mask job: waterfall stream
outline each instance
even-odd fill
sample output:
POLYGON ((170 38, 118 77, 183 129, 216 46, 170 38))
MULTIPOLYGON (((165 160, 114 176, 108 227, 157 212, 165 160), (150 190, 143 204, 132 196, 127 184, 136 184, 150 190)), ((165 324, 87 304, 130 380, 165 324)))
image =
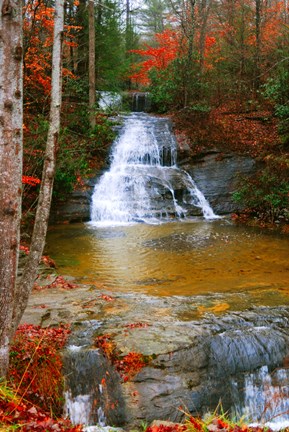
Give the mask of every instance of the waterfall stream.
POLYGON ((135 222, 158 223, 170 220, 173 218, 184 219, 194 215, 202 215, 207 219, 214 219, 218 218, 209 204, 188 173, 177 166, 177 146, 175 138, 170 129, 169 119, 153 117, 143 113, 133 113, 125 119, 124 125, 119 137, 114 144, 110 170, 105 172, 96 185, 92 199, 91 218, 93 223, 112 225, 131 223, 135 222))
MULTIPOLYGON (((214 224, 222 223, 223 219, 206 225, 206 220, 219 219, 189 174, 177 165, 177 144, 168 119, 155 117, 142 113, 133 113, 126 117, 112 149, 110 168, 100 178, 95 187, 91 208, 90 241, 92 251, 99 253, 93 262, 91 254, 87 253, 87 243, 83 242, 85 277, 95 265, 97 273, 91 277, 99 282, 102 270, 101 261, 108 275, 103 286, 112 286, 115 294, 119 285, 133 291, 121 302, 121 307, 106 305, 107 314, 111 317, 127 305, 129 296, 135 297, 136 290, 151 285, 155 292, 159 292, 162 285, 166 288, 165 315, 169 314, 169 296, 173 296, 171 284, 187 285, 191 296, 194 285, 200 290, 206 274, 213 270, 213 278, 202 293, 205 297, 218 292, 218 274, 215 270, 223 266, 219 279, 223 285, 226 280, 234 294, 238 289, 242 295, 241 300, 244 304, 250 293, 248 286, 257 288, 253 293, 259 293, 259 289, 270 284, 272 246, 256 249, 258 237, 253 238, 249 269, 245 268, 249 260, 247 255, 238 269, 239 279, 233 279, 236 256, 239 264, 243 252, 251 249, 251 243, 243 247, 239 230, 238 237, 231 237, 224 231, 210 233, 214 224), (172 225, 163 222, 189 220, 195 216, 202 216, 201 226, 179 223, 172 232, 172 225), (197 275, 198 279, 186 281, 187 275, 197 275), (264 250, 271 251, 267 262, 263 254, 264 250), (264 259, 266 274, 259 267, 264 259), (145 235, 136 234, 137 230, 145 230, 145 235), (240 249, 228 249, 239 243, 240 249), (225 261, 229 255, 234 261, 225 261), (203 258, 204 267, 198 267, 203 258), (184 267, 191 262, 191 268, 184 267), (222 255, 227 247, 227 255, 222 255), (243 280, 245 270, 247 280, 243 280), (165 231, 155 233, 156 229, 165 231), (248 280, 252 272, 253 279, 248 280), (158 262, 157 253, 161 256, 158 262), (169 258, 166 262, 166 252, 169 258)), ((99 431, 95 424, 105 429, 106 424, 122 425, 126 420, 126 406, 131 397, 134 403, 139 403, 137 415, 139 421, 146 412, 146 397, 156 398, 154 387, 150 396, 150 388, 160 375, 158 387, 167 386, 160 397, 167 397, 170 405, 178 404, 177 398, 172 400, 170 391, 178 393, 178 384, 184 382, 193 385, 193 378, 199 374, 198 369, 192 370, 196 356, 192 356, 192 369, 189 381, 180 379, 170 363, 173 350, 168 357, 169 373, 162 368, 149 366, 153 374, 151 382, 144 374, 143 382, 137 380, 127 383, 122 383, 119 375, 113 366, 89 339, 94 340, 95 333, 103 324, 97 314, 94 320, 90 319, 88 323, 89 334, 74 335, 75 340, 68 348, 65 358, 66 378, 65 411, 73 423, 85 423, 87 432, 99 431), (139 400, 134 399, 140 391, 144 391, 139 400), (135 390, 130 392, 125 389, 129 386, 135 390)), ((288 388, 289 370, 277 369, 272 374, 268 370, 281 365, 276 359, 276 363, 256 369, 256 365, 242 370, 240 374, 231 371, 225 378, 229 388, 228 399, 232 414, 238 417, 244 416, 248 422, 268 423, 272 429, 279 429, 289 424, 288 410, 289 398, 288 388)), ((185 316, 176 316, 177 335, 181 344, 192 329, 188 327, 184 334, 179 333, 182 326, 188 326, 197 300, 196 295, 189 305, 185 316)), ((277 282, 275 276, 272 284, 283 293, 288 281, 282 271, 288 252, 284 258, 281 254, 279 277, 285 277, 277 282)), ((82 249, 83 234, 68 234, 69 250, 74 236, 77 243, 76 249, 82 249)), ((173 322, 166 317, 160 334, 173 328, 173 322)), ((197 390, 188 394, 194 403, 201 386, 199 382, 197 390)), ((209 385, 208 373, 202 379, 205 393, 209 385)), ((120 319, 117 323, 117 330, 122 324, 125 329, 130 325, 120 319)), ((180 391, 183 397, 189 390, 187 384, 180 391)), ((216 381, 214 390, 222 392, 221 385, 216 381)), ((145 333, 153 332, 153 325, 148 324, 145 333)), ((230 351, 225 343, 223 352, 229 357, 230 351)), ((154 314, 146 309, 145 321, 154 314)), ((207 398, 205 405, 200 405, 200 413, 205 413, 207 398)), ((201 347, 202 337, 198 335, 201 353, 205 352, 201 347)), ((167 417, 165 400, 162 416, 167 417)), ((156 325, 162 318, 161 314, 156 317, 156 325)), ((142 315, 147 307, 141 305, 142 315)), ((202 307, 209 312, 213 307, 202 307)), ((189 350, 195 344, 188 343, 189 350)), ((150 298, 152 304, 157 300, 150 298)), ((226 302, 221 305, 230 307, 226 302)), ((175 310, 175 303, 170 309, 175 310)))
POLYGON ((284 368, 278 368, 270 373, 267 366, 264 366, 254 372, 245 374, 241 389, 239 383, 233 379, 232 384, 232 398, 234 403, 234 407, 232 411, 236 413, 236 418, 244 418, 248 421, 253 421, 255 427, 259 424, 267 426, 274 430, 279 430, 288 427, 289 421, 289 370, 284 368))

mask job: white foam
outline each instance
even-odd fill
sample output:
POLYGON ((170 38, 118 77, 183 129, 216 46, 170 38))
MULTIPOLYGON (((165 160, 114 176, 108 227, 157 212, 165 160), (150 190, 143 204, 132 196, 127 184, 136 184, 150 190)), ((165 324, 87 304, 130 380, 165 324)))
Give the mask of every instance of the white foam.
POLYGON ((64 411, 66 417, 68 417, 73 424, 89 424, 91 414, 92 404, 90 395, 77 395, 76 397, 72 397, 71 392, 67 390, 64 394, 65 398, 64 411))
POLYGON ((175 138, 164 121, 144 114, 139 115, 133 114, 126 118, 122 132, 114 144, 110 169, 101 176, 94 190, 91 207, 91 224, 100 227, 128 225, 138 222, 155 224, 157 219, 159 223, 171 220, 172 214, 178 219, 186 218, 189 207, 197 207, 201 209, 205 219, 218 219, 208 202, 189 174, 177 166, 177 146, 175 138), (178 189, 178 196, 174 192, 178 189))

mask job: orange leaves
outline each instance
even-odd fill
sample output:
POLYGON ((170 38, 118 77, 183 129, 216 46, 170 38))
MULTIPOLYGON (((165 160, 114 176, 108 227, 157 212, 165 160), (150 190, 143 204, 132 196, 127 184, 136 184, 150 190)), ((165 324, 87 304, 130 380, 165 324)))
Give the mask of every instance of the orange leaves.
POLYGON ((29 176, 24 176, 23 174, 22 178, 22 182, 23 184, 27 184, 32 186, 36 186, 36 185, 41 183, 40 179, 39 179, 35 177, 29 176))
POLYGON ((114 359, 115 346, 115 343, 111 340, 112 336, 108 334, 103 334, 105 335, 101 335, 96 338, 95 343, 96 347, 102 349, 102 350, 108 359, 112 360, 114 359))
POLYGON ((130 379, 142 369, 146 364, 144 357, 142 354, 134 352, 130 352, 122 358, 115 361, 116 368, 125 382, 129 380, 130 379))
MULTIPOLYGON (((25 89, 29 90, 29 97, 32 92, 42 93, 43 97, 49 95, 51 90, 51 65, 53 38, 54 20, 54 7, 47 7, 47 4, 38 0, 29 0, 23 10, 23 24, 25 48, 24 53, 24 81, 25 89)), ((64 35, 64 44, 69 47, 76 47, 75 34, 81 27, 66 25, 64 35)), ((71 77, 75 78, 71 71, 66 69, 63 74, 71 77)))
POLYGON ((176 32, 172 30, 166 30, 163 32, 155 35, 155 39, 158 45, 157 47, 154 47, 146 45, 146 49, 134 50, 130 51, 147 58, 148 59, 134 66, 134 73, 130 77, 134 82, 145 85, 149 83, 149 71, 154 68, 161 70, 166 69, 170 62, 174 60, 177 56, 179 49, 179 43, 178 36, 176 32))
POLYGON ((23 432, 33 431, 40 432, 52 431, 57 432, 79 432, 84 429, 80 425, 73 426, 68 420, 52 418, 62 414, 62 395, 63 389, 61 372, 62 362, 60 352, 65 343, 70 332, 67 326, 45 329, 35 326, 26 324, 19 327, 17 331, 11 347, 10 364, 8 379, 9 391, 0 393, 0 418, 1 430, 16 429, 23 432))
POLYGON ((25 255, 28 255, 29 253, 29 248, 28 246, 20 245, 19 250, 25 253, 25 255))
POLYGON ((110 302, 114 300, 114 298, 108 295, 103 294, 102 293, 99 297, 105 301, 110 302))
MULTIPOLYGON (((43 329, 38 326, 28 325, 21 325, 18 329, 11 347, 11 357, 9 375, 10 380, 17 390, 18 395, 24 395, 42 406, 43 409, 49 409, 55 404, 59 404, 62 398, 61 377, 61 370, 62 364, 61 357, 58 351, 63 347, 70 332, 67 326, 56 328, 43 329), (57 387, 59 390, 59 395, 57 392, 57 387)), ((56 409, 62 410, 59 405, 56 409)), ((54 411, 57 406, 53 406, 54 411)))
MULTIPOLYGON (((57 289, 69 290, 77 288, 77 285, 72 283, 68 281, 62 276, 58 276, 49 284, 42 286, 35 283, 34 288, 34 290, 39 291, 46 289, 59 288, 57 289)), ((43 256, 42 259, 43 262, 51 267, 55 266, 55 264, 53 260, 46 256, 43 256)), ((47 279, 49 276, 48 274, 47 279)))
POLYGON ((145 328, 149 326, 149 324, 141 322, 139 322, 135 323, 128 324, 124 327, 131 329, 138 328, 145 328))
MULTIPOLYGON (((173 423, 169 424, 165 424, 153 425, 147 428, 145 432, 183 432, 187 430, 187 427, 184 425, 176 424, 173 423)), ((201 430, 203 429, 195 429, 195 431, 201 430)))
POLYGON ((24 32, 24 37, 26 48, 24 54, 24 85, 34 89, 41 90, 47 95, 50 91, 51 88, 50 75, 51 47, 53 42, 54 12, 54 8, 49 8, 43 3, 36 0, 28 2, 24 9, 24 18, 23 22, 24 32))
POLYGON ((43 255, 42 258, 42 262, 46 265, 51 268, 56 268, 56 264, 54 260, 48 256, 47 255, 43 255))
POLYGON ((15 401, 11 402, 7 402, 4 400, 0 400, 0 416, 1 430, 18 430, 22 432, 34 431, 37 432, 46 432, 50 431, 59 432, 80 432, 84 429, 80 425, 72 426, 68 420, 61 419, 57 420, 51 418, 49 414, 44 411, 37 406, 32 404, 28 401, 21 400, 20 402, 15 401))
MULTIPOLYGON (((134 50, 130 51, 148 59, 133 66, 133 72, 130 77, 135 83, 145 85, 149 84, 149 72, 153 69, 164 70, 168 67, 170 63, 178 57, 182 57, 186 55, 187 51, 187 42, 179 30, 167 29, 160 33, 154 35, 157 46, 153 46, 145 45, 145 49, 134 50)), ((205 38, 205 57, 207 56, 213 46, 215 45, 216 41, 215 37, 207 35, 205 38)), ((205 66, 210 67, 207 63, 205 66)))
MULTIPOLYGON (((108 334, 104 334, 97 337, 95 341, 95 345, 103 351, 106 356, 114 365, 116 369, 119 373, 124 382, 126 382, 130 379, 142 369, 147 363, 147 362, 143 354, 135 352, 130 352, 124 356, 121 356, 121 352, 117 350, 116 344, 112 339, 112 335, 108 334)), ((142 323, 135 323, 137 324, 132 324, 125 327, 136 328, 147 327, 147 325, 142 323)))

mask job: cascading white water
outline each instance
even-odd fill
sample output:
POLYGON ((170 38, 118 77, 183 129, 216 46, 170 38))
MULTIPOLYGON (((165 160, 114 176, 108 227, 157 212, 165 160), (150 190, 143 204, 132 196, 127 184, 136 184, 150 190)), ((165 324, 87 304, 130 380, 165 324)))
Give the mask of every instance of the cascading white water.
POLYGON ((143 113, 139 114, 134 113, 125 119, 124 127, 113 148, 111 167, 100 179, 95 188, 92 199, 91 214, 92 222, 100 224, 122 224, 136 222, 159 223, 173 218, 187 218, 192 208, 199 209, 206 219, 212 219, 219 218, 214 213, 209 204, 188 173, 178 168, 176 159, 177 155, 176 140, 169 128, 169 123, 167 119, 153 117, 143 113))
POLYGON ((240 393, 236 382, 231 383, 235 390, 235 405, 233 410, 238 417, 242 417, 249 421, 254 422, 253 425, 265 425, 273 430, 279 430, 289 426, 289 369, 281 368, 269 373, 267 365, 252 373, 246 373, 244 381, 244 387, 240 393), (243 400, 240 400, 240 394, 243 394, 243 400))

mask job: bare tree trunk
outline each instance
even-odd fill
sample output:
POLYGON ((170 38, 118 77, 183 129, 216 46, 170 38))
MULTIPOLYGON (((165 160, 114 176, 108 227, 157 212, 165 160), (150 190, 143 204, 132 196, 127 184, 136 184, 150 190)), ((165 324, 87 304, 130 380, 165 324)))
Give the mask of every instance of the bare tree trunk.
POLYGON ((91 128, 95 127, 96 123, 94 109, 95 111, 96 93, 95 67, 95 13, 94 2, 93 0, 89 0, 88 9, 89 7, 89 98, 90 120, 90 124, 91 128))
POLYGON ((56 163, 56 158, 60 125, 61 99, 62 77, 62 42, 64 14, 63 0, 56 0, 55 5, 54 37, 52 61, 52 84, 51 97, 50 120, 41 184, 30 250, 29 254, 20 283, 17 286, 16 299, 13 314, 13 331, 15 331, 21 319, 27 305, 28 299, 34 283, 37 274, 39 262, 43 252, 49 217, 56 163))
POLYGON ((131 47, 130 48, 131 30, 131 15, 130 4, 130 0, 126 0, 126 27, 125 31, 126 41, 126 51, 128 52, 131 47))
POLYGON ((191 68, 192 64, 194 47, 195 30, 196 24, 195 10, 196 4, 196 0, 189 0, 190 10, 190 20, 188 23, 188 64, 191 68))
POLYGON ((200 34, 199 51, 200 61, 199 59, 200 67, 200 71, 202 75, 202 73, 204 68, 205 50, 206 39, 208 18, 211 6, 211 1, 203 0, 201 0, 199 7, 200 21, 200 34))
POLYGON ((255 30, 256 40, 255 59, 254 82, 256 91, 259 89, 260 85, 260 68, 261 46, 261 0, 255 0, 255 30))
POLYGON ((196 19, 195 14, 196 0, 189 0, 190 12, 190 19, 188 23, 188 48, 187 57, 185 65, 186 70, 185 77, 186 75, 184 86, 184 107, 187 107, 190 101, 190 90, 192 83, 192 78, 193 80, 192 74, 193 64, 194 46, 196 19))
POLYGON ((22 179, 22 153, 23 96, 22 79, 23 52, 22 29, 22 0, 0 0, 0 136, 0 247, 0 377, 6 377, 9 360, 9 343, 11 331, 13 305, 15 297, 20 231, 22 179))

